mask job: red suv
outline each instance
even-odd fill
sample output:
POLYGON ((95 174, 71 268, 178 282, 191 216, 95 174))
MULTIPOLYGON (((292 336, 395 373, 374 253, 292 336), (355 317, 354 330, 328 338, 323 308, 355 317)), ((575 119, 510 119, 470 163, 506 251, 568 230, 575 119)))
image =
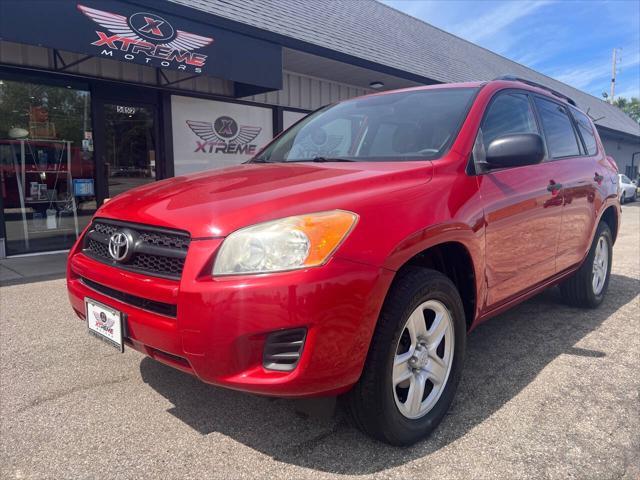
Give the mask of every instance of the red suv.
POLYGON ((450 406, 462 371, 467 333, 483 321, 558 283, 568 304, 596 308, 607 290, 620 213, 615 162, 606 154, 591 120, 566 96, 514 78, 488 82, 429 86, 369 95, 328 106, 304 118, 243 165, 165 180, 128 191, 102 206, 69 255, 68 288, 73 309, 88 323, 90 332, 121 349, 126 345, 211 384, 265 395, 296 397, 344 394, 356 424, 372 436, 393 444, 411 444, 435 428, 450 406))

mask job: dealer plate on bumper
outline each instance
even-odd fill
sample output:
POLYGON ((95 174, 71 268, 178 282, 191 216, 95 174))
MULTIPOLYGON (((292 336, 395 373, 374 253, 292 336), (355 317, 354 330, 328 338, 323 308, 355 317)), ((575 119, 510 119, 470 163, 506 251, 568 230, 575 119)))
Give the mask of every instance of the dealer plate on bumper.
POLYGON ((121 312, 105 305, 92 299, 85 297, 85 307, 88 329, 89 333, 97 337, 116 348, 121 352, 124 352, 123 339, 123 316, 121 312))

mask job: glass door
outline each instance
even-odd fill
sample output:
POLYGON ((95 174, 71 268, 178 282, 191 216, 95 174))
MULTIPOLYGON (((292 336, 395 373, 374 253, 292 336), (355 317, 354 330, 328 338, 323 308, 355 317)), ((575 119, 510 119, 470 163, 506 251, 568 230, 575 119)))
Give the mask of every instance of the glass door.
POLYGON ((102 158, 107 181, 107 187, 106 196, 110 198, 132 188, 152 182, 156 179, 156 160, 157 148, 155 107, 151 105, 141 105, 129 103, 105 102, 103 106, 104 128, 102 132, 103 140, 103 153, 102 158))

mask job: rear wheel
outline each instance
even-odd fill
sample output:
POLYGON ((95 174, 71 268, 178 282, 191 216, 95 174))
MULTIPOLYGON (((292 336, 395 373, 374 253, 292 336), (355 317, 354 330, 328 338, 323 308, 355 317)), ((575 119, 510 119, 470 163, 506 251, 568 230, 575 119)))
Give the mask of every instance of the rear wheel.
POLYGON ((437 271, 418 268, 409 268, 402 272, 390 291, 380 316, 361 379, 347 396, 348 407, 358 427, 375 438, 396 445, 412 444, 428 435, 444 417, 453 399, 461 375, 466 339, 466 324, 461 299, 453 283, 445 276, 437 271))
POLYGON ((601 222, 598 227, 588 254, 582 266, 570 278, 560 285, 562 296, 569 305, 588 308, 595 308, 602 302, 608 288, 612 259, 612 248, 613 242, 611 232, 606 223, 601 222))

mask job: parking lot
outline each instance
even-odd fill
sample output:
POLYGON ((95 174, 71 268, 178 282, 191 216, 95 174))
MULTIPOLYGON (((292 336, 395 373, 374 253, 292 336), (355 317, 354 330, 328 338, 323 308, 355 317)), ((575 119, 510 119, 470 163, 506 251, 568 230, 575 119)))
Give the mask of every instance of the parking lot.
POLYGON ((609 294, 599 310, 588 311, 565 307, 554 288, 479 327, 470 335, 464 376, 451 411, 432 437, 410 448, 397 448, 374 442, 353 428, 339 406, 333 415, 321 414, 321 405, 253 396, 212 387, 146 358, 130 349, 121 354, 88 335, 69 307, 63 279, 0 288, 1 386, 1 478, 321 478, 372 475, 381 478, 640 478, 640 279, 640 203, 623 206, 622 228, 615 249, 609 294))

